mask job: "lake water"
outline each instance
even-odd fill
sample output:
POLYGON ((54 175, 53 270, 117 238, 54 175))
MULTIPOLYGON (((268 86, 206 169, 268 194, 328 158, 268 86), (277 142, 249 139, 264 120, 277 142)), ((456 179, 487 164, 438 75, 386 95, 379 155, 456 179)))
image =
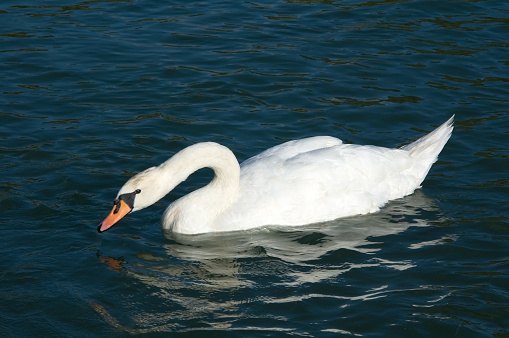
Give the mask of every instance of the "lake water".
POLYGON ((2 237, 0 268, 0 337, 184 336, 189 337, 327 336, 414 337, 509 337, 509 7, 509 2, 473 0, 217 1, 54 1, 3 1, 0 5, 0 225, 2 237), (160 216, 168 203, 211 180, 211 172, 203 169, 154 206, 126 217, 118 226, 103 234, 96 233, 97 224, 106 216, 119 188, 132 174, 162 162, 177 151, 196 142, 216 141, 230 148, 241 161, 283 141, 317 135, 331 135, 352 143, 397 147, 414 140, 455 114, 457 123, 453 134, 420 190, 410 196, 390 203, 378 213, 294 228, 270 227, 239 232, 186 236, 161 233, 160 216))

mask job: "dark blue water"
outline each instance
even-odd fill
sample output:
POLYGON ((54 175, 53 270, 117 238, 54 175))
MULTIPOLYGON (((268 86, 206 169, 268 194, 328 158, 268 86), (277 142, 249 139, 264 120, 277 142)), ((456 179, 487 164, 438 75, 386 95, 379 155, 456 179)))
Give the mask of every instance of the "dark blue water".
POLYGON ((6 1, 0 4, 0 224, 0 337, 57 336, 231 336, 509 337, 509 107, 509 2, 503 1, 234 1, 6 1), (456 113, 456 129, 422 187, 415 194, 388 204, 380 213, 295 228, 270 227, 242 232, 188 236, 161 233, 159 217, 169 202, 208 182, 212 173, 201 170, 154 207, 132 214, 107 233, 98 234, 95 227, 106 215, 120 186, 134 173, 160 163, 179 150, 196 142, 215 141, 231 148, 241 161, 283 141, 317 135, 333 135, 348 142, 395 147, 418 138, 456 113))

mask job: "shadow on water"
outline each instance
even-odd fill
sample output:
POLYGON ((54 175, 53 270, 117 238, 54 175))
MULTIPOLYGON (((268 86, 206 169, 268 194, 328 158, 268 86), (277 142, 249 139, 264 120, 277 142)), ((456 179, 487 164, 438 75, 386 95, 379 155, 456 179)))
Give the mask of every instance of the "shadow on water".
MULTIPOLYGON (((166 242, 157 250, 145 249, 135 254, 131 261, 98 255, 99 259, 112 270, 126 275, 137 288, 147 293, 147 312, 142 311, 144 305, 139 303, 136 310, 128 311, 130 319, 138 329, 133 329, 122 325, 99 304, 92 304, 95 310, 113 327, 131 333, 209 329, 239 328, 238 321, 251 316, 244 305, 250 302, 276 303, 285 298, 285 290, 308 284, 317 284, 329 278, 335 278, 352 270, 380 266, 403 270, 415 266, 408 260, 393 261, 376 256, 383 248, 388 236, 400 233, 411 227, 426 227, 443 221, 437 206, 419 190, 411 196, 391 202, 378 213, 299 227, 287 227, 275 226, 237 232, 185 235, 165 232, 166 242), (277 288, 276 292, 266 285, 267 278, 277 288)), ((285 330, 284 326, 265 328, 275 330, 285 330)))

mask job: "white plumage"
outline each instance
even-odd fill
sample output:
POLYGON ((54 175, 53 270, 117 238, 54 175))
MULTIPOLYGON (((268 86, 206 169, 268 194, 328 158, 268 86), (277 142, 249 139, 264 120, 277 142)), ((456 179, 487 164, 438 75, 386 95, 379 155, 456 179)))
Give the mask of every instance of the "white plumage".
MULTIPOLYGON (((232 152, 227 148, 216 143, 199 143, 186 148, 159 166, 147 169, 130 179, 119 191, 117 200, 139 189, 134 198, 134 203, 126 213, 139 210, 152 204, 164 196, 196 170, 205 167, 213 168, 215 175, 211 183, 173 202, 163 214, 162 227, 176 232, 192 234, 208 232, 242 230, 267 225, 300 225, 331 220, 342 217, 375 212, 387 202, 408 195, 418 188, 449 138, 453 129, 453 116, 439 128, 414 142, 399 149, 391 149, 382 147, 347 144, 336 138, 324 136, 292 141, 273 147, 243 162, 240 166, 232 152)), ((111 215, 97 228, 101 232, 109 229, 118 219, 111 222, 111 215)))

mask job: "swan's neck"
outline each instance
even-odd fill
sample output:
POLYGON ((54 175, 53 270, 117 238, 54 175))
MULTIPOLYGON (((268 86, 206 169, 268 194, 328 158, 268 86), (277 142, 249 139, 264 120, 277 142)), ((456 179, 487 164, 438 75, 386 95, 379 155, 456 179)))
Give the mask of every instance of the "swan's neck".
POLYGON ((235 155, 227 148, 215 143, 199 143, 184 149, 157 168, 162 177, 157 184, 166 187, 167 192, 161 191, 164 195, 172 190, 190 175, 199 169, 207 167, 212 169, 215 175, 211 182, 207 185, 179 199, 170 205, 163 215, 163 228, 185 233, 203 232, 207 227, 212 227, 215 219, 237 199, 239 189, 240 167, 235 155))

